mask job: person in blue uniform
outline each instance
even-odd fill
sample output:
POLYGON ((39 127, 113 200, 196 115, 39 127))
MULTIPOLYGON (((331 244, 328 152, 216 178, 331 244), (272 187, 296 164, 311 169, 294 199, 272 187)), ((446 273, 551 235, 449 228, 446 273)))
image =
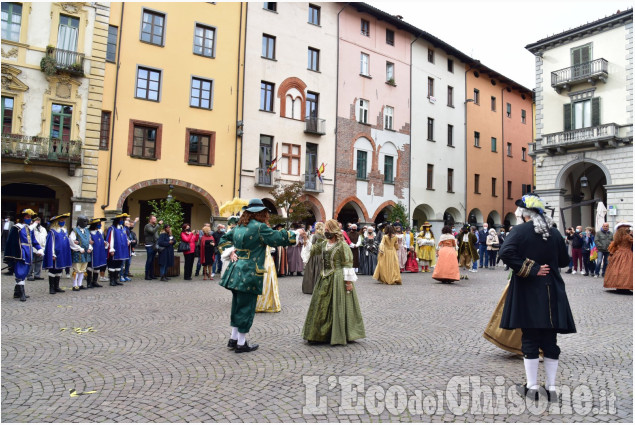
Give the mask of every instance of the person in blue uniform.
POLYGON ((61 275, 64 269, 72 265, 71 251, 70 244, 67 233, 64 228, 66 219, 70 217, 70 213, 66 213, 51 218, 49 232, 47 236, 45 251, 43 268, 48 270, 49 280, 49 293, 54 294, 65 291, 59 288, 61 275))
POLYGON ((113 224, 108 229, 106 237, 106 241, 108 244, 108 258, 107 263, 109 275, 110 286, 124 285, 118 280, 118 276, 121 271, 123 261, 130 258, 129 241, 126 231, 124 228, 124 221, 129 215, 125 213, 117 215, 113 220, 113 224))
POLYGON ((22 222, 15 224, 9 232, 7 239, 7 247, 5 250, 5 258, 11 258, 14 262, 14 272, 16 284, 14 291, 14 298, 19 298, 22 302, 26 301, 25 281, 34 258, 34 251, 40 257, 43 253, 42 248, 35 238, 34 234, 30 227, 32 217, 36 213, 30 209, 26 209, 21 212, 22 218, 22 222))
POLYGON ((76 227, 72 229, 69 237, 72 254, 73 280, 73 284, 72 291, 78 291, 81 289, 87 289, 83 284, 83 278, 86 271, 88 263, 92 253, 92 240, 89 231, 87 227, 88 223, 88 218, 83 215, 79 215, 76 222, 76 227))
POLYGON ((236 227, 221 237, 219 245, 220 254, 233 245, 234 249, 230 256, 230 263, 223 275, 220 285, 232 291, 232 300, 230 324, 232 328, 231 336, 227 346, 239 353, 254 351, 258 348, 257 344, 249 345, 245 338, 252 325, 255 314, 258 295, 263 293, 263 280, 266 270, 264 265, 265 259, 265 251, 268 247, 287 246, 294 245, 296 241, 295 233, 284 230, 275 231, 268 226, 269 214, 262 201, 256 198, 250 200, 249 204, 245 207, 236 227))
POLYGON ((102 222, 107 220, 104 218, 93 218, 89 223, 89 230, 93 248, 87 268, 87 288, 98 288, 103 286, 98 283, 99 275, 101 271, 105 271, 107 262, 107 245, 104 240, 101 228, 102 228, 102 222))

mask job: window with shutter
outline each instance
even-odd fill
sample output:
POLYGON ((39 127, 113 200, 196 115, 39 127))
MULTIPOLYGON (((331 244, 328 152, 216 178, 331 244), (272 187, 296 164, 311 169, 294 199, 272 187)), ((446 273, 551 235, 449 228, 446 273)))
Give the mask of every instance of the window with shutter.
POLYGON ((571 104, 565 104, 564 107, 564 131, 570 131, 571 129, 571 104))
POLYGON ((598 126, 601 124, 600 107, 600 99, 599 97, 596 97, 592 98, 592 110, 591 125, 594 126, 598 126))
POLYGON ((571 49, 571 63, 573 68, 572 73, 574 78, 576 77, 580 77, 590 72, 589 63, 592 59, 592 44, 591 43, 571 49))

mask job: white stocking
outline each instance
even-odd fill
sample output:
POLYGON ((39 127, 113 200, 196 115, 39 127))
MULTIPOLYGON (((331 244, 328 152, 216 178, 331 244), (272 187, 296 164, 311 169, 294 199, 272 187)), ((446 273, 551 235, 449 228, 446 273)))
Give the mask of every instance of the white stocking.
POLYGON ((237 344, 240 345, 244 345, 246 340, 246 333, 240 333, 239 331, 238 336, 238 340, 237 344))
POLYGON ((524 362, 527 380, 527 389, 538 389, 537 380, 539 360, 538 358, 534 359, 526 359, 525 357, 524 362))
POLYGON ((555 390, 555 385, 556 377, 558 366, 558 359, 553 359, 545 357, 544 359, 544 363, 546 378, 546 386, 548 390, 555 390))
POLYGON ((238 339, 238 328, 236 327, 232 327, 231 335, 231 339, 236 340, 238 339))
POLYGON ((77 273, 76 275, 76 279, 78 283, 77 284, 78 287, 80 287, 82 286, 84 273, 77 273))

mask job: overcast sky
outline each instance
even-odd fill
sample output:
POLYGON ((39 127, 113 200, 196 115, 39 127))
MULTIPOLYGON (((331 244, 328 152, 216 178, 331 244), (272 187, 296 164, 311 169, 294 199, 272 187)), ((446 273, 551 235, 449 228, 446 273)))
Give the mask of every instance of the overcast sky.
POLYGON ((498 72, 530 89, 535 87, 535 67, 534 56, 525 49, 526 45, 547 37, 624 10, 632 6, 632 1, 590 0, 509 0, 487 1, 436 0, 398 1, 369 1, 368 3, 392 15, 402 15, 405 21, 433 35, 498 72))

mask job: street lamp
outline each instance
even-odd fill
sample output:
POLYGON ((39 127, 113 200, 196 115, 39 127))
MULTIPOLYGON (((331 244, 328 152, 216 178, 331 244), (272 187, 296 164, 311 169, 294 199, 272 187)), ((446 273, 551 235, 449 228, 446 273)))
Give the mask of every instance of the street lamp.
POLYGON ((171 202, 173 199, 172 193, 171 193, 174 187, 172 184, 170 184, 168 194, 166 198, 167 202, 171 202))
POLYGON ((584 187, 588 187, 588 178, 586 177, 584 159, 583 162, 583 175, 580 180, 581 187, 586 188, 584 187))

